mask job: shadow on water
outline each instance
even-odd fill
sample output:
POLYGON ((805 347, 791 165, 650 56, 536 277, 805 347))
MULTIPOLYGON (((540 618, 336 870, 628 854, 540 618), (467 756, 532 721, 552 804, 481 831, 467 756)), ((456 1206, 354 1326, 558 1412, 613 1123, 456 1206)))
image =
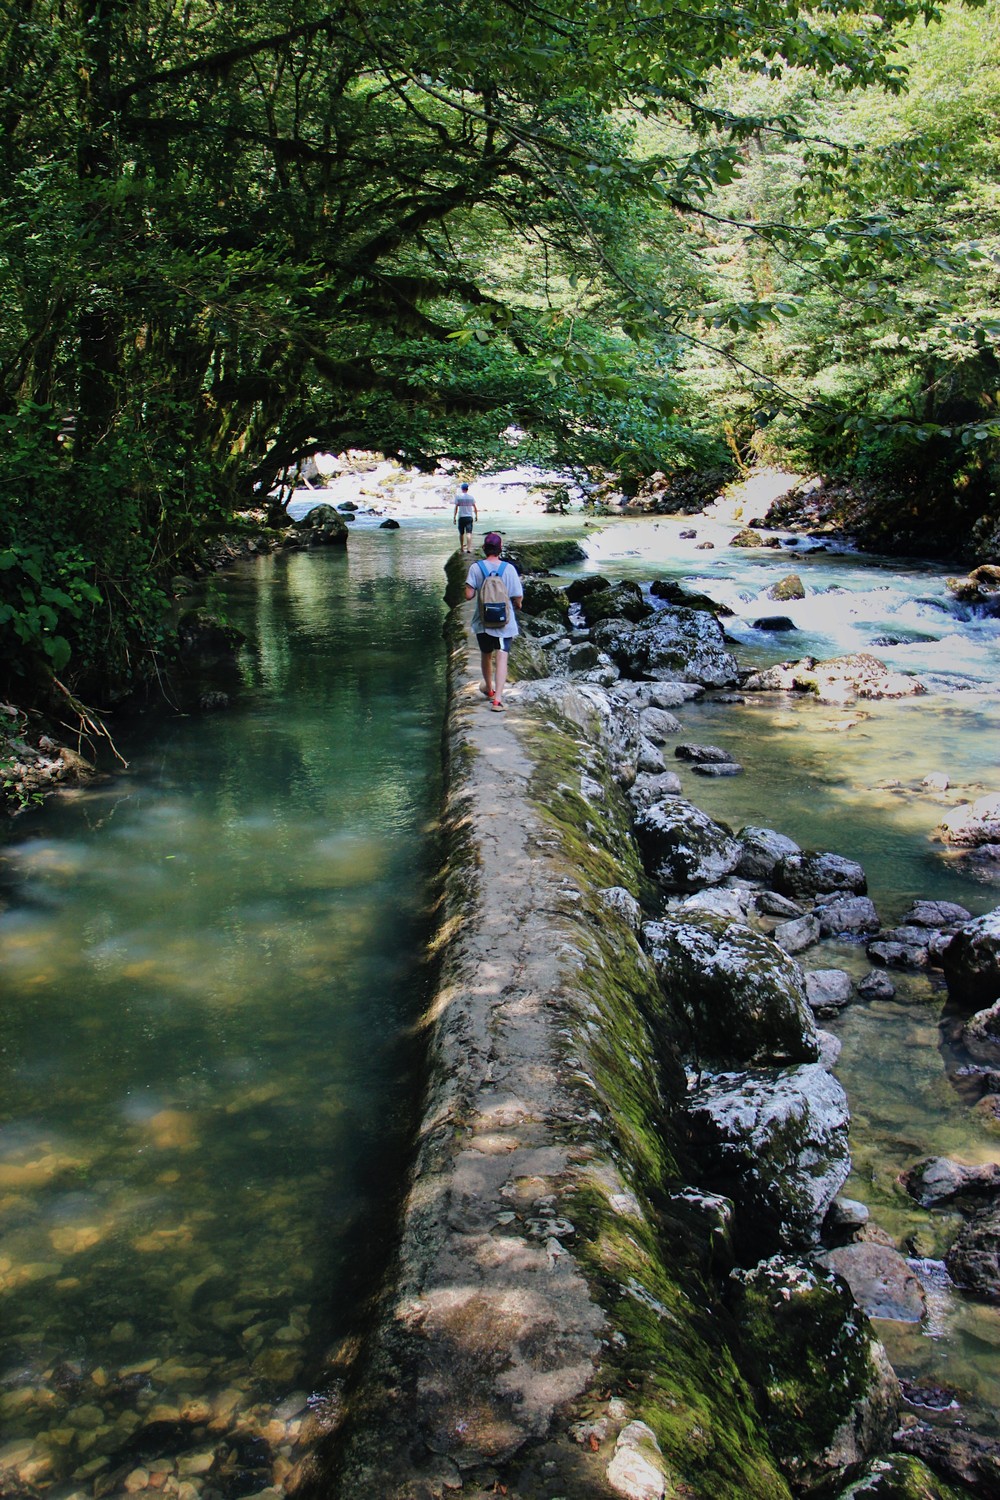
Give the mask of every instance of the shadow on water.
POLYGON ((326 1383, 384 1268, 413 1136, 419 1075, 419 1022, 432 982, 424 961, 436 853, 431 810, 440 803, 440 749, 445 690, 443 536, 378 532, 352 538, 350 551, 263 560, 216 585, 226 613, 248 638, 229 710, 186 718, 163 708, 119 731, 130 769, 107 786, 57 802, 18 824, 0 860, 7 904, 0 912, 0 980, 5 994, 0 1059, 0 1282, 5 1334, 0 1366, 0 1465, 8 1485, 62 1494, 155 1489, 190 1500, 206 1489, 225 1498, 289 1485, 335 1404, 326 1383))

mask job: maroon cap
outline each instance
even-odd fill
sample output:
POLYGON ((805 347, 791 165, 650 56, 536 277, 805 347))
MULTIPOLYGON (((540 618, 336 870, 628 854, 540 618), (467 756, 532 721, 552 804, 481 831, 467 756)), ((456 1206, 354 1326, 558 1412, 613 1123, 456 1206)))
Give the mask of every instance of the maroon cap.
POLYGON ((499 549, 502 548, 502 537, 497 532, 491 532, 485 535, 483 546, 485 550, 494 547, 499 549))

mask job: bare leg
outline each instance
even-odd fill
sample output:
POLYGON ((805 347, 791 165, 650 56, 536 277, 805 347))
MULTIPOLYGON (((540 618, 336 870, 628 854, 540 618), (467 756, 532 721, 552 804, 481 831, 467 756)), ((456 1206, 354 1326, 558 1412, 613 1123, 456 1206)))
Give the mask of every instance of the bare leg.
POLYGON ((506 682, 508 666, 508 652, 501 650, 496 655, 496 665, 494 701, 502 701, 503 690, 506 682))
MULTIPOLYGON (((481 657, 481 666, 487 697, 492 698, 494 692, 493 683, 493 672, 494 652, 482 652, 481 657)), ((497 670, 499 677, 499 664, 497 670)), ((498 653, 501 658, 503 653, 498 653)))

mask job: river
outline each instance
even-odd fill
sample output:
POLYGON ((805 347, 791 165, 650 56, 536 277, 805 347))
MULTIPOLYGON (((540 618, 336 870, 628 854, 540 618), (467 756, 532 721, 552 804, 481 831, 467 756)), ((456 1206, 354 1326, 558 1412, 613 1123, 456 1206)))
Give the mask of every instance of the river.
MULTIPOLYGON (((4 993, 0 1063, 0 1283, 5 1321, 0 1383, 0 1467, 60 1496, 132 1486, 194 1500, 206 1482, 230 1499, 283 1485, 332 1415, 329 1378, 381 1266, 414 1119, 419 1019, 428 981, 419 962, 430 902, 445 690, 443 563, 455 540, 440 482, 411 480, 424 506, 396 532, 362 516, 346 549, 262 559, 214 582, 212 591, 247 637, 228 710, 186 717, 164 708, 115 731, 130 768, 104 786, 60 798, 18 820, 0 859, 0 980, 4 993)), ((927 696, 847 710, 782 697, 684 707, 685 737, 731 746, 747 769, 744 777, 708 782, 679 766, 689 796, 732 825, 766 822, 806 844, 861 859, 885 924, 917 897, 944 897, 983 912, 1000 894, 958 872, 932 834, 943 808, 996 784, 1000 628, 951 603, 941 569, 799 547, 749 552, 726 546, 735 527, 703 519, 588 522, 533 513, 523 475, 478 486, 484 513, 511 537, 582 534, 590 561, 566 572, 681 578, 737 611, 726 626, 744 663, 835 653, 894 636, 877 654, 926 678, 927 696), (765 590, 794 567, 807 589, 804 601, 774 606, 765 590), (752 623, 781 610, 797 630, 777 638, 752 623), (952 787, 935 793, 922 778, 943 770, 952 787)), ((924 1154, 993 1158, 998 1143, 953 1084, 938 1022, 944 997, 931 976, 902 981, 896 1001, 853 1005, 835 1026, 845 1045, 838 1071, 852 1100, 855 1171, 848 1188, 917 1259, 932 1291, 932 1316, 923 1327, 879 1326, 900 1373, 1000 1406, 1000 1321, 996 1312, 948 1290, 939 1262, 955 1221, 917 1209, 897 1186, 898 1171, 924 1154)), ((869 967, 857 948, 837 959, 856 973, 869 967)), ((369 499, 376 481, 346 490, 369 499)))

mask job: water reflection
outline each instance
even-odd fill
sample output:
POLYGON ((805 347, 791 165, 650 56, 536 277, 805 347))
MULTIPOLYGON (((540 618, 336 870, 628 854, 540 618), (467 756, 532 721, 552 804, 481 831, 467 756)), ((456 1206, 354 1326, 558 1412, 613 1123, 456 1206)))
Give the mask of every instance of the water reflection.
POLYGON ((32 817, 3 852, 2 877, 10 902, 0 916, 2 1122, 0 1126, 0 1285, 6 1336, 0 1378, 0 1466, 21 1485, 156 1490, 193 1500, 205 1483, 228 1498, 282 1484, 320 1418, 306 1394, 327 1349, 349 1326, 372 1270, 413 1107, 408 1035, 421 1004, 420 952, 429 852, 424 829, 436 800, 444 684, 442 561, 452 539, 440 529, 399 538, 386 532, 354 537, 348 553, 271 558, 220 584, 227 614, 249 637, 233 708, 211 717, 156 716, 121 737, 131 770, 112 785, 32 817))

